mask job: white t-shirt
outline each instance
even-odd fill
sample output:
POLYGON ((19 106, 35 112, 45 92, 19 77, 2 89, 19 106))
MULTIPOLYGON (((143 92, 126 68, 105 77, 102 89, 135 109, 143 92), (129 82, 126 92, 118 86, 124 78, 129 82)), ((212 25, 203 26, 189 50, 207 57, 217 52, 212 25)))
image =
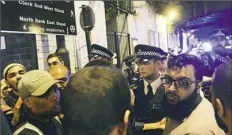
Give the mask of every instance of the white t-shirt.
POLYGON ((186 135, 190 134, 199 135, 225 135, 224 131, 218 126, 215 117, 214 110, 212 105, 206 98, 202 98, 202 100, 198 106, 196 107, 190 115, 189 117, 188 117, 181 123, 174 120, 168 119, 164 133, 164 135, 167 135, 170 131, 170 134, 168 135, 186 135))

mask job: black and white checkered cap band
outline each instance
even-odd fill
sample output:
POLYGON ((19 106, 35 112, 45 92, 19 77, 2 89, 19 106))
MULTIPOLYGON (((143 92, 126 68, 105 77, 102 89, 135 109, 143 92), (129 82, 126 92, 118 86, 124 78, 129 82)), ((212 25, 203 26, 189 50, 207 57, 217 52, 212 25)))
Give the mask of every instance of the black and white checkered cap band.
POLYGON ((107 58, 111 58, 112 57, 108 54, 100 50, 94 49, 93 49, 91 53, 96 54, 107 57, 107 58))
POLYGON ((164 55, 161 55, 161 58, 166 58, 168 56, 164 55))
POLYGON ((161 54, 160 54, 156 52, 147 51, 143 51, 139 50, 136 54, 138 56, 153 56, 160 57, 161 59, 161 54))
POLYGON ((222 31, 218 31, 218 32, 212 35, 212 37, 213 37, 226 36, 222 31))

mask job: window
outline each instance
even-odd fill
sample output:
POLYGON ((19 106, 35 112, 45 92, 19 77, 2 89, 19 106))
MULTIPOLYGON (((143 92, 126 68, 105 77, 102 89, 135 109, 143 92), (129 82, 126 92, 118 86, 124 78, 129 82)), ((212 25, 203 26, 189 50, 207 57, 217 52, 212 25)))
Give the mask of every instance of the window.
POLYGON ((131 38, 132 43, 131 41, 132 44, 131 49, 132 54, 134 54, 134 49, 137 44, 138 46, 138 39, 136 38, 131 38))
POLYGON ((160 47, 160 42, 159 33, 152 30, 149 30, 149 44, 152 46, 160 47))
POLYGON ((3 49, 1 45, 0 54, 0 62, 1 68, 0 75, 2 78, 2 74, 4 67, 13 62, 20 63, 26 67, 27 71, 29 71, 33 69, 38 69, 37 56, 36 44, 35 35, 31 34, 27 34, 11 33, 2 33, 1 38, 2 40, 4 36, 4 42, 5 44, 3 49))

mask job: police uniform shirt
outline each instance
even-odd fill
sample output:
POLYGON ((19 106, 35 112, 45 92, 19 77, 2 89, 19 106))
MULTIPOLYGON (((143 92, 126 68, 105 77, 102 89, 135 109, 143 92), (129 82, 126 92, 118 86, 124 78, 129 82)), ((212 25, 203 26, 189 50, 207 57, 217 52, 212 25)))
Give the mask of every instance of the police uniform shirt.
MULTIPOLYGON (((164 51, 160 48, 148 45, 140 44, 139 44, 134 47, 136 58, 138 61, 142 61, 144 62, 149 60, 150 59, 159 59, 159 60, 164 56, 163 53, 164 51)), ((146 79, 141 79, 143 80, 139 80, 133 85, 137 87, 139 84, 139 89, 135 90, 134 92, 140 91, 140 92, 142 95, 141 90, 145 91, 144 92, 145 96, 146 96, 148 92, 148 88, 147 87, 149 83, 144 80, 146 79), (142 84, 144 85, 142 89, 142 84)), ((161 81, 160 77, 158 78, 150 84, 152 88, 153 94, 154 95, 155 95, 157 88, 161 85, 161 81)), ((134 105, 135 95, 133 92, 132 99, 132 102, 134 105)))
MULTIPOLYGON (((160 77, 156 79, 156 80, 151 83, 150 84, 152 88, 153 95, 155 95, 155 94, 157 90, 161 84, 161 75, 160 77)), ((146 96, 148 92, 148 88, 147 87, 149 83, 146 81, 144 80, 146 79, 143 79, 144 85, 144 92, 146 96)), ((131 104, 134 105, 135 96, 133 92, 133 90, 131 90, 131 104)))
MULTIPOLYGON (((153 95, 155 95, 156 91, 161 84, 161 80, 160 77, 151 83, 150 84, 152 88, 153 95)), ((144 79, 143 78, 144 84, 144 92, 146 96, 148 92, 148 87, 149 83, 144 79)))

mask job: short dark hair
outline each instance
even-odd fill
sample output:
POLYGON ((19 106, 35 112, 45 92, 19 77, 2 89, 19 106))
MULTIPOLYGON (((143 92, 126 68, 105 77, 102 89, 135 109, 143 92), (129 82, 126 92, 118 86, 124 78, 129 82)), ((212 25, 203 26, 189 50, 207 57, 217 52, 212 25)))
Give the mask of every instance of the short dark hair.
POLYGON ((172 55, 169 57, 168 64, 168 68, 172 68, 176 67, 181 68, 184 66, 188 65, 192 65, 193 66, 195 70, 195 71, 194 75, 195 73, 196 80, 202 81, 203 77, 204 68, 203 65, 203 61, 198 58, 197 56, 186 54, 182 54, 178 55, 172 55))
POLYGON ((110 62, 102 60, 93 60, 95 61, 91 61, 84 66, 85 67, 98 66, 112 66, 112 64, 110 62))
POLYGON ((227 108, 232 109, 232 105, 231 101, 232 97, 232 60, 229 61, 219 66, 216 70, 214 76, 214 80, 212 82, 212 92, 214 93, 215 97, 220 99, 227 108))
POLYGON ((123 122, 124 112, 129 109, 130 103, 130 93, 129 86, 126 79, 123 74, 120 70, 113 67, 99 66, 93 66, 84 68, 78 72, 71 78, 62 94, 63 96, 63 102, 61 105, 64 111, 64 129, 65 135, 108 135, 119 122, 123 122))
POLYGON ((49 59, 55 57, 56 57, 61 61, 63 61, 62 57, 55 53, 51 53, 53 54, 49 54, 47 58, 47 62, 48 60, 49 59))

